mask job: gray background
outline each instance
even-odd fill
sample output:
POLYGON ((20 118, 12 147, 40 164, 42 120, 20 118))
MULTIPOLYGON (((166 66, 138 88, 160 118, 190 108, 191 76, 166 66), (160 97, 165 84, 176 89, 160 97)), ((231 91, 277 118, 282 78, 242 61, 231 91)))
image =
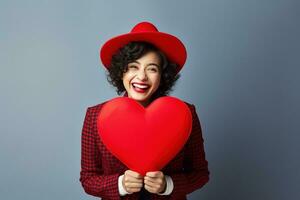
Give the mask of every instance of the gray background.
POLYGON ((100 1, 48 1, 44 0, 28 1, 1 1, 0 6, 0 78, 1 103, 0 130, 1 134, 0 147, 0 199, 11 200, 96 199, 85 194, 79 182, 80 160, 80 142, 81 130, 86 108, 116 96, 114 89, 107 83, 104 70, 100 63, 98 53, 99 47, 110 37, 130 31, 133 25, 144 20, 152 21, 160 31, 172 33, 180 38, 186 45, 188 53, 188 59, 179 81, 172 95, 195 104, 202 124, 206 153, 211 173, 210 182, 203 188, 189 195, 189 199, 264 200, 296 200, 300 198, 299 185, 300 181, 299 138, 299 115, 300 33, 300 9, 298 0, 226 0, 176 1, 172 0, 156 1, 100 1))

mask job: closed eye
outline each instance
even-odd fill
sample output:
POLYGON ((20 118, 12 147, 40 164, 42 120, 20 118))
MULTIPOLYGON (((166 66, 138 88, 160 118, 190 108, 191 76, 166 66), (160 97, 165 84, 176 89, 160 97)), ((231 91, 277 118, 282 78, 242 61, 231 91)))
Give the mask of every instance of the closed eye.
POLYGON ((155 68, 150 68, 150 71, 156 72, 159 71, 155 68))
POLYGON ((137 69, 138 67, 134 65, 131 65, 127 67, 130 69, 137 69))

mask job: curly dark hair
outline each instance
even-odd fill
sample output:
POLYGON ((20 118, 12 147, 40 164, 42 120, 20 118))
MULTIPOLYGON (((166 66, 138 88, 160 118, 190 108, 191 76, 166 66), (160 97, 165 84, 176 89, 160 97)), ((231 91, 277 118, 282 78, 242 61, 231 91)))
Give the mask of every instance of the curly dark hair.
POLYGON ((107 79, 109 83, 116 87, 116 90, 119 95, 123 92, 126 91, 122 79, 123 75, 128 69, 128 64, 140 58, 144 55, 151 51, 156 52, 160 59, 160 65, 161 77, 160 84, 157 90, 153 94, 151 98, 154 99, 158 97, 168 95, 172 91, 172 87, 176 84, 175 83, 179 78, 181 74, 177 74, 178 65, 174 63, 169 62, 169 61, 163 52, 150 43, 142 41, 133 41, 120 48, 118 52, 113 55, 110 66, 108 69, 107 79))

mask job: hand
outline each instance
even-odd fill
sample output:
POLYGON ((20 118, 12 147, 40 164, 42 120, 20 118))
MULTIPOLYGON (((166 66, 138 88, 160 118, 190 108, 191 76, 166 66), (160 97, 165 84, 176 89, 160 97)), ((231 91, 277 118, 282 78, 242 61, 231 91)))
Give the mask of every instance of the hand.
POLYGON ((159 171, 154 171, 156 172, 147 172, 145 177, 144 175, 144 185, 145 189, 151 193, 155 193, 155 194, 159 193, 163 193, 166 189, 166 180, 164 175, 163 172, 159 171))
POLYGON ((122 182, 123 188, 129 193, 139 192, 143 186, 143 176, 142 176, 138 173, 130 170, 126 170, 124 174, 124 176, 122 182))

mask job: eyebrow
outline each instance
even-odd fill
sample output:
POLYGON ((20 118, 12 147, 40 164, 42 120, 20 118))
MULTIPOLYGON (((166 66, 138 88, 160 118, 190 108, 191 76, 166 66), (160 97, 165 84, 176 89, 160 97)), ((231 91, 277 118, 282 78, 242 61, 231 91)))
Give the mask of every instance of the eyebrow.
MULTIPOLYGON (((159 69, 160 67, 158 64, 154 63, 148 63, 147 66, 152 65, 154 65, 158 67, 159 69)), ((134 63, 140 64, 140 62, 136 61, 131 62, 134 63)), ((129 64, 130 64, 130 63, 129 62, 129 64)))

